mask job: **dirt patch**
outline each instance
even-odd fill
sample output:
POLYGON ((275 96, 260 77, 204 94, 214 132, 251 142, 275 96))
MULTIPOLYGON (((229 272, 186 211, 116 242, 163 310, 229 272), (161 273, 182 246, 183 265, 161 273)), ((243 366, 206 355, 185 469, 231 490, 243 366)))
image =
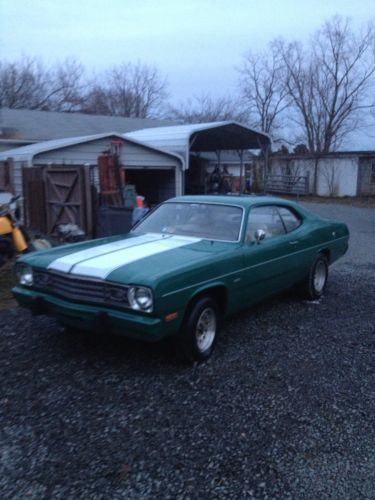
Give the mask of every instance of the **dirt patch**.
POLYGON ((11 288, 15 285, 14 266, 14 259, 10 260, 0 268, 0 310, 10 309, 17 306, 17 303, 14 299, 11 292, 11 288))

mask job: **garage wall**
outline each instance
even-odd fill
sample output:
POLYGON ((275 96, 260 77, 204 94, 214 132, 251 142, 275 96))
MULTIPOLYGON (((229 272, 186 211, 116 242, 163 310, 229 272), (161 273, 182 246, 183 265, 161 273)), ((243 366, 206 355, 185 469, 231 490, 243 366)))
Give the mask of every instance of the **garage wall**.
MULTIPOLYGON (((109 150, 111 146, 111 140, 119 138, 114 136, 110 136, 104 138, 43 152, 35 155, 33 158, 32 164, 36 166, 80 166, 97 165, 99 155, 109 150)), ((173 172, 173 177, 175 184, 175 188, 173 195, 182 193, 182 186, 181 163, 178 158, 148 148, 126 140, 121 149, 120 160, 121 164, 127 169, 137 168, 152 169, 168 169, 173 172)), ((14 161, 14 185, 16 193, 22 194, 22 168, 31 166, 25 161, 14 161)))
POLYGON ((15 195, 22 194, 22 166, 27 164, 24 162, 14 162, 13 165, 13 186, 15 195))
MULTIPOLYGON (((111 142, 111 138, 106 138, 58 149, 52 151, 40 153, 34 157, 34 163, 43 164, 55 163, 59 165, 66 164, 84 165, 85 164, 96 165, 98 156, 104 152, 110 150, 111 142)), ((154 167, 161 166, 176 167, 179 163, 178 159, 141 146, 129 142, 125 142, 121 149, 120 160, 124 166, 152 166, 154 167)))

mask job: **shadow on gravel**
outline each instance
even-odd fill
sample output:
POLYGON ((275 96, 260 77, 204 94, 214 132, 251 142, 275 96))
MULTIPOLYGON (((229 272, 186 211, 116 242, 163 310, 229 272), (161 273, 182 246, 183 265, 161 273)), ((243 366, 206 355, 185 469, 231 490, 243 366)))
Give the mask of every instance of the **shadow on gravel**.
POLYGON ((167 364, 174 364, 172 348, 167 341, 152 343, 143 342, 119 336, 88 332, 67 330, 56 324, 56 346, 64 353, 74 357, 84 357, 93 361, 98 360, 105 362, 127 363, 151 366, 155 363, 159 363, 164 359, 167 364))

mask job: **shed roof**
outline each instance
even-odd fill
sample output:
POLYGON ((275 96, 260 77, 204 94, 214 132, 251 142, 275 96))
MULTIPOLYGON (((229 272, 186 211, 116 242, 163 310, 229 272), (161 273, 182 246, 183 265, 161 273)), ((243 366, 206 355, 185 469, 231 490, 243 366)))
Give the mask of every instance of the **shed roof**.
POLYGON ((40 142, 37 143, 0 152, 0 161, 4 161, 10 158, 17 162, 26 162, 31 165, 33 158, 38 154, 68 147, 87 142, 91 142, 97 140, 109 137, 114 137, 134 143, 148 149, 150 149, 163 154, 177 158, 181 164, 183 163, 182 158, 176 154, 162 150, 147 144, 142 143, 134 139, 126 137, 122 134, 115 132, 85 136, 66 138, 40 142))
POLYGON ((218 122, 156 127, 134 131, 125 134, 125 137, 139 140, 168 151, 172 151, 182 153, 187 156, 188 151, 202 152, 207 151, 260 149, 272 143, 270 137, 266 134, 256 131, 236 122, 223 121, 218 122))
POLYGON ((103 133, 107 133, 112 130, 119 130, 123 133, 134 130, 160 126, 164 124, 169 125, 173 123, 172 121, 112 116, 93 115, 80 113, 74 113, 19 109, 0 108, 0 137, 4 138, 23 139, 33 141, 42 141, 103 133))

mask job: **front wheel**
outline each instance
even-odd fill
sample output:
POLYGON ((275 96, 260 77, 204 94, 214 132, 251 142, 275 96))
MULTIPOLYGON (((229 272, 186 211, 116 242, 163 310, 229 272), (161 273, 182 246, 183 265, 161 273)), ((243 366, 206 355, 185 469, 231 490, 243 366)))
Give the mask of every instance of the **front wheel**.
POLYGON ((178 335, 177 342, 178 353, 186 360, 200 362, 204 361, 210 357, 214 350, 217 340, 219 328, 219 310, 215 301, 210 296, 204 296, 197 300, 188 312, 181 329, 180 335, 178 335))
POLYGON ((309 300, 316 300, 322 297, 327 283, 328 277, 328 263, 327 259, 324 254, 319 254, 313 262, 310 268, 309 273, 305 280, 302 284, 302 292, 305 298, 309 300))

